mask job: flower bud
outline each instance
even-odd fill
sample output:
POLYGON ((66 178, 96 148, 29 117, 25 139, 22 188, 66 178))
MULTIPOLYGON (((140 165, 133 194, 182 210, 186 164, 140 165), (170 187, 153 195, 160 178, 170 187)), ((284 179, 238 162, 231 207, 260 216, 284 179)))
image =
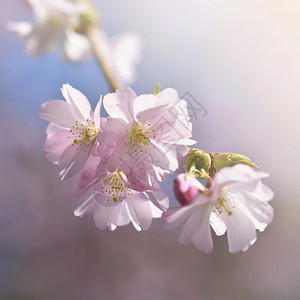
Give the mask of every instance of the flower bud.
MULTIPOLYGON (((187 168, 187 169, 190 173, 193 169, 196 169, 200 171, 202 168, 208 174, 211 166, 211 158, 209 154, 203 151, 196 148, 191 148, 186 162, 187 168)), ((195 175, 199 178, 203 179, 205 177, 200 176, 200 174, 195 173, 195 175)))
POLYGON ((182 206, 188 205, 189 204, 194 200, 198 193, 200 183, 199 183, 194 175, 190 173, 182 173, 175 178, 174 183, 174 192, 177 199, 182 206))
POLYGON ((249 158, 243 155, 230 153, 213 153, 211 154, 212 158, 212 167, 213 167, 215 171, 219 171, 222 168, 235 165, 240 163, 248 165, 252 167, 258 168, 249 158))
POLYGON ((155 88, 154 92, 152 93, 155 95, 156 95, 161 92, 161 84, 158 84, 155 88))

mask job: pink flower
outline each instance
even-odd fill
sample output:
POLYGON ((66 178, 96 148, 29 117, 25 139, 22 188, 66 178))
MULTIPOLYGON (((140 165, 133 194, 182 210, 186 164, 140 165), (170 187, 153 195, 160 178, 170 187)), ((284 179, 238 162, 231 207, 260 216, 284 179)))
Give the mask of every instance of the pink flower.
POLYGON ((174 183, 174 192, 177 199, 182 206, 188 205, 188 204, 192 203, 194 199, 195 199, 199 192, 199 190, 203 190, 204 186, 200 183, 192 173, 182 173, 175 178, 174 183))
POLYGON ((116 169, 121 170, 125 173, 129 181, 136 185, 144 185, 144 189, 153 189, 157 180, 162 181, 166 175, 170 174, 180 167, 184 156, 188 153, 186 145, 190 145, 195 142, 190 139, 192 126, 188 116, 186 102, 178 97, 177 92, 173 89, 166 89, 156 95, 150 94, 137 97, 133 90, 129 88, 124 88, 105 96, 103 102, 104 106, 110 117, 107 119, 99 146, 100 151, 104 144, 111 149, 111 154, 107 160, 108 168, 109 172, 114 172, 116 169))
POLYGON ((60 179, 69 178, 81 170, 85 165, 98 141, 98 133, 100 129, 100 119, 101 99, 99 100, 94 113, 91 109, 90 103, 87 99, 81 92, 67 84, 62 87, 62 93, 67 102, 60 100, 50 100, 41 105, 40 110, 41 110, 40 117, 50 122, 46 130, 47 138, 43 149, 48 152, 47 157, 51 162, 58 165, 60 169, 60 179))
POLYGON ((185 223, 179 238, 179 242, 183 244, 193 243, 196 248, 206 253, 210 253, 213 249, 210 227, 210 223, 217 236, 222 235, 227 231, 227 235, 229 247, 229 252, 234 253, 240 251, 246 251, 256 240, 256 229, 263 232, 267 225, 271 223, 273 216, 273 209, 267 202, 273 198, 273 193, 270 188, 263 184, 260 179, 269 176, 265 172, 256 171, 247 165, 239 164, 234 166, 221 169, 216 175, 210 188, 205 190, 190 204, 183 207, 177 207, 171 208, 163 215, 165 229, 173 230, 182 223, 185 223))
POLYGON ((151 224, 153 218, 159 218, 169 205, 169 199, 162 190, 154 192, 148 191, 141 192, 134 190, 128 183, 126 176, 123 172, 108 172, 105 165, 100 164, 97 169, 94 175, 87 177, 80 185, 79 191, 72 196, 78 197, 79 204, 78 208, 74 211, 75 216, 82 216, 88 213, 93 213, 95 224, 101 231, 108 227, 110 231, 115 230, 118 226, 122 226, 131 222, 138 232, 140 229, 147 230, 151 224))

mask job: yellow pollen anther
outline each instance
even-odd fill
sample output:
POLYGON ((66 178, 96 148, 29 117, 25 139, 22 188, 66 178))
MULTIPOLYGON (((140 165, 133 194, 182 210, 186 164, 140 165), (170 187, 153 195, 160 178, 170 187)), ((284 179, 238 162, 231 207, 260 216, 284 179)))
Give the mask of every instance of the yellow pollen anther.
POLYGON ((150 130, 150 124, 143 125, 137 122, 136 121, 131 129, 132 130, 127 131, 128 133, 128 140, 126 144, 129 143, 132 145, 134 145, 138 146, 143 149, 143 146, 147 146, 150 144, 150 140, 153 139, 153 130, 150 130))
MULTIPOLYGON (((72 134, 73 144, 77 144, 77 146, 76 150, 78 150, 82 147, 84 147, 90 144, 94 144, 97 140, 98 136, 99 128, 96 127, 94 122, 90 120, 85 121, 87 122, 79 123, 77 120, 74 127, 73 125, 71 131, 70 129, 71 136, 72 134)), ((71 138, 70 136, 67 138, 71 138)))
POLYGON ((132 195, 131 190, 131 189, 126 186, 125 183, 121 177, 125 176, 125 174, 121 171, 122 172, 117 172, 113 173, 104 183, 105 183, 106 190, 105 188, 105 193, 107 197, 107 202, 111 199, 115 202, 123 201, 127 196, 132 195))

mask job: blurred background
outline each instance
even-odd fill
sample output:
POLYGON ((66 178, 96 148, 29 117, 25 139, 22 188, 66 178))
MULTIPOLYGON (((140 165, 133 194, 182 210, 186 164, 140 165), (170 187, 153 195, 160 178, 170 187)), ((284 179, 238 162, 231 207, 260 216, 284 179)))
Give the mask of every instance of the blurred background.
MULTIPOLYGON (((32 20, 32 14, 22 0, 0 1, 0 104, 0 155, 0 299, 150 299, 300 299, 300 237, 299 131, 300 101, 300 4, 298 0, 283 1, 277 0, 223 0, 200 1, 184 0, 146 1, 134 0, 94 1, 103 16, 105 27, 109 35, 130 30, 140 34, 145 42, 143 60, 139 67, 139 78, 132 86, 137 93, 151 93, 159 82, 164 87, 174 87, 182 95, 189 91, 194 110, 192 115, 194 139, 198 141, 198 147, 206 151, 243 153, 272 176, 265 181, 277 193, 271 204, 275 211, 274 222, 262 233, 258 233, 258 241, 245 253, 229 254, 226 237, 214 239, 214 252, 210 255, 202 254, 191 245, 183 246, 177 242, 178 232, 168 232, 162 229, 160 220, 155 220, 147 232, 136 232, 132 226, 120 227, 114 232, 96 230, 90 215, 80 219, 73 216, 74 203, 64 200, 75 188, 77 179, 59 183, 56 167, 47 162, 43 151, 46 123, 37 117, 40 104, 50 99, 61 99, 60 86, 67 82, 82 91, 94 107, 100 96, 109 92, 109 85, 93 59, 78 65, 62 61, 59 54, 50 54, 36 60, 24 54, 24 44, 4 29, 7 21, 32 20)), ((172 205, 176 205, 172 190, 172 179, 162 185, 170 196, 172 205)))

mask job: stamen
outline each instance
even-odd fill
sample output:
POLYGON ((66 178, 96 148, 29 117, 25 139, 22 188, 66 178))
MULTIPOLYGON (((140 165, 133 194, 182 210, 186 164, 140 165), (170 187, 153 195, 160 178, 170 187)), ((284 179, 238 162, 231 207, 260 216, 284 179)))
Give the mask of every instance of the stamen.
POLYGON ((234 202, 233 200, 228 193, 225 188, 223 188, 220 196, 217 200, 214 207, 217 214, 221 214, 224 210, 230 217, 232 215, 234 206, 234 202))
MULTIPOLYGON (((148 153, 145 148, 146 147, 150 145, 151 145, 151 139, 155 139, 154 129, 151 129, 151 124, 149 123, 145 125, 140 124, 139 122, 135 122, 133 125, 131 130, 125 130, 128 134, 128 139, 125 143, 125 145, 129 144, 138 148, 133 151, 138 152, 144 152, 148 153)), ((140 115, 136 118, 140 119, 140 115)))
POLYGON ((107 197, 107 201, 110 201, 111 199, 115 202, 123 201, 127 196, 132 195, 131 190, 130 188, 125 185, 125 183, 121 177, 126 175, 121 171, 120 173, 116 172, 111 175, 104 183, 106 188, 105 193, 107 197))
POLYGON ((94 144, 97 140, 99 130, 100 129, 96 127, 94 122, 90 120, 87 119, 86 122, 80 123, 76 121, 74 126, 71 127, 74 129, 70 129, 70 134, 72 135, 67 137, 73 139, 73 145, 76 144, 77 146, 76 150, 79 150, 80 148, 90 144, 94 144))

